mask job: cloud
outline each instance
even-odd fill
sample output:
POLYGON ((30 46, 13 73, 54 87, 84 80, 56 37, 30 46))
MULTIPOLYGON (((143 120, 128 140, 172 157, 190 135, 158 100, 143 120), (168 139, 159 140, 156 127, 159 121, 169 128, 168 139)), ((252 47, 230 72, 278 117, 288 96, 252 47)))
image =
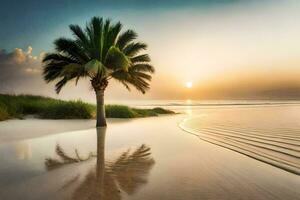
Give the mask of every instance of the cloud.
POLYGON ((86 101, 93 102, 95 98, 93 92, 89 90, 89 81, 81 81, 75 88, 75 83, 70 83, 63 89, 59 95, 55 93, 54 86, 55 82, 48 84, 43 80, 42 71, 42 59, 44 56, 44 52, 42 52, 38 55, 33 55, 33 49, 30 45, 28 48, 24 50, 16 47, 13 51, 9 52, 0 49, 0 93, 21 94, 28 94, 41 95, 64 99, 78 99, 80 98, 86 101))
POLYGON ((29 70, 40 71, 41 71, 41 59, 43 54, 41 52, 40 56, 33 56, 32 53, 32 48, 33 47, 29 46, 26 51, 21 50, 23 49, 17 48, 13 51, 8 53, 4 50, 0 50, 0 62, 1 72, 5 72, 6 69, 7 71, 8 72, 12 72, 17 73, 21 71, 25 72, 29 70))
POLYGON ((32 83, 37 83, 40 85, 42 84, 41 71, 42 73, 41 61, 42 53, 40 56, 36 56, 32 55, 32 47, 29 46, 26 51, 19 48, 14 49, 12 52, 7 52, 4 50, 0 50, 0 83, 1 81, 0 90, 2 92, 17 92, 17 91, 21 92, 19 88, 32 87, 32 83))

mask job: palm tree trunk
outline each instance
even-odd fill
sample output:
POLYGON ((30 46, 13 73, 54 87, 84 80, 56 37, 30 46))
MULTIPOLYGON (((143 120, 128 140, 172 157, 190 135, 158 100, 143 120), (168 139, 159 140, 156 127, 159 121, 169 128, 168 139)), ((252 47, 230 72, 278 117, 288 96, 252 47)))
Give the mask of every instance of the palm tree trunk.
POLYGON ((96 127, 105 127, 107 126, 105 114, 104 96, 104 90, 96 90, 97 109, 97 115, 96 120, 97 118, 96 127))
POLYGON ((99 197, 102 197, 99 199, 103 199, 104 197, 104 188, 105 170, 105 141, 106 127, 101 127, 103 128, 97 128, 97 154, 96 173, 96 183, 95 188, 96 186, 96 192, 97 192, 99 197))

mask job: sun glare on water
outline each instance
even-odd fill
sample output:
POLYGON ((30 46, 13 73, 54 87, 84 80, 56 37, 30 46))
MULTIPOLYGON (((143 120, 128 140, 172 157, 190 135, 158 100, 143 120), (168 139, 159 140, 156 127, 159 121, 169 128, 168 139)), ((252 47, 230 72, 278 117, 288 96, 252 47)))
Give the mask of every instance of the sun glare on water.
POLYGON ((193 84, 193 83, 189 81, 190 82, 186 82, 185 85, 187 88, 192 88, 193 84))

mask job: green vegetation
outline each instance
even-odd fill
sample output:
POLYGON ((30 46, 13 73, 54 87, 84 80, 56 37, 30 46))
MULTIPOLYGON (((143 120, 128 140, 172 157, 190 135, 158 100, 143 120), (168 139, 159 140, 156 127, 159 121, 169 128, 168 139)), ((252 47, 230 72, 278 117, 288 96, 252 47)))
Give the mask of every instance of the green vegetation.
MULTIPOLYGON (((110 20, 97 17, 93 17, 89 23, 88 22, 84 28, 77 25, 70 25, 69 27, 73 37, 69 39, 62 37, 54 41, 55 52, 47 53, 43 60, 44 66, 43 71, 43 75, 46 82, 56 82, 55 88, 57 93, 69 82, 73 80, 77 82, 81 79, 88 77, 91 81, 91 85, 95 92, 97 101, 97 121, 96 126, 101 127, 106 126, 104 99, 104 93, 108 84, 110 79, 114 79, 125 86, 129 91, 131 86, 144 94, 150 87, 150 81, 154 72, 154 68, 150 63, 150 58, 148 54, 143 53, 148 46, 144 43, 136 41, 137 37, 137 33, 132 30, 126 30, 122 31, 122 26, 121 22, 113 23, 110 20)), ((110 107, 114 110, 108 111, 108 116, 112 114, 116 113, 115 109, 125 117, 135 116, 140 111, 136 111, 123 107, 110 107)), ((151 111, 144 111, 145 115, 151 111)))
POLYGON ((11 95, 4 95, 0 94, 0 119, 3 120, 10 118, 21 118, 26 115, 35 115, 40 118, 51 119, 73 119, 77 118, 84 119, 88 119, 93 117, 93 113, 95 110, 95 106, 91 104, 85 103, 81 101, 64 101, 46 97, 29 95, 17 95, 19 96, 11 95))
POLYGON ((111 118, 131 118, 144 117, 157 116, 160 114, 174 114, 174 112, 173 111, 161 108, 144 109, 138 108, 132 108, 127 106, 121 105, 107 105, 105 106, 106 112, 106 117, 111 118))
MULTIPOLYGON (((30 95, 14 95, 0 94, 0 121, 13 118, 22 118, 27 115, 33 115, 40 118, 47 119, 88 119, 95 118, 96 109, 95 105, 83 102, 81 100, 73 101, 65 101, 46 97, 30 95)), ((160 114, 172 114, 175 112, 168 110, 162 108, 144 109, 132 108, 127 106, 121 105, 106 105, 106 116, 109 118, 130 118, 143 117, 156 116, 160 114)))

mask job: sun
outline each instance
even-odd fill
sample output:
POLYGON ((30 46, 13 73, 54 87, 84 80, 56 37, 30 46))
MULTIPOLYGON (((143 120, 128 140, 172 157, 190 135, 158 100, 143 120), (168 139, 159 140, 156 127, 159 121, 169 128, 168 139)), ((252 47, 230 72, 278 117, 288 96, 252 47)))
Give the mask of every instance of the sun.
POLYGON ((191 81, 189 81, 185 83, 185 86, 188 88, 192 88, 193 84, 191 81))

